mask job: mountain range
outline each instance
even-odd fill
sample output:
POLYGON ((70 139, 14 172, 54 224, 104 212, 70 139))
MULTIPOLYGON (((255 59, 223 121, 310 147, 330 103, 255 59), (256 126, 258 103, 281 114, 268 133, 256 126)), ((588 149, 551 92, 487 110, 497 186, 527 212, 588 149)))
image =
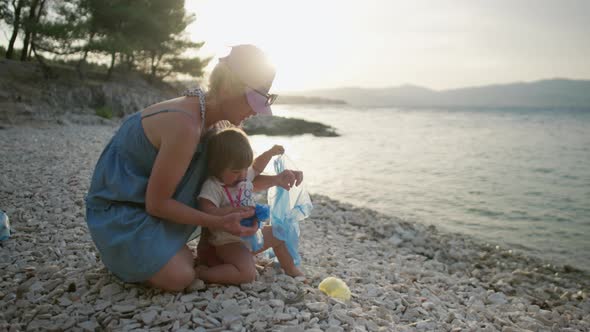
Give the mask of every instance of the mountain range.
POLYGON ((433 90, 428 88, 412 85, 404 85, 396 87, 380 88, 367 88, 351 87, 302 91, 285 94, 293 96, 297 95, 301 96, 325 98, 333 100, 341 100, 351 105, 374 107, 388 106, 426 108, 433 107, 458 108, 513 108, 574 109, 590 109, 590 80, 577 80, 556 78, 531 82, 521 82, 442 90, 433 90))

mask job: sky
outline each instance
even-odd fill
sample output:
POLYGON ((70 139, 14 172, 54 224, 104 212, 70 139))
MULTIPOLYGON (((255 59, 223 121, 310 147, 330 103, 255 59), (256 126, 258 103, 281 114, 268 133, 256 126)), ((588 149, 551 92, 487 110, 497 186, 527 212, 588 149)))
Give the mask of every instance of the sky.
MULTIPOLYGON (((341 1, 335 0, 186 0, 186 9, 196 15, 196 21, 187 29, 192 40, 206 42, 198 54, 216 58, 227 54, 231 45, 247 43, 254 44, 264 50, 277 68, 277 75, 273 88, 278 91, 295 91, 309 89, 347 87, 381 88, 408 84, 422 86, 438 90, 552 78, 590 79, 590 1, 582 0, 388 0, 341 1)), ((215 58, 208 69, 217 63, 215 58)))

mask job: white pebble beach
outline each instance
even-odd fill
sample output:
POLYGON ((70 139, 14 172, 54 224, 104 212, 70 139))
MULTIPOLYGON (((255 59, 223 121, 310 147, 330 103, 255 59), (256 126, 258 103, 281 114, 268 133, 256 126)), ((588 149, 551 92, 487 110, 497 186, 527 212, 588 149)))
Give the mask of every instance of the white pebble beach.
POLYGON ((0 331, 225 331, 517 331, 590 331, 589 274, 580 267, 554 265, 507 248, 479 242, 465 235, 441 232, 432 226, 409 223, 394 216, 388 216, 311 193, 315 208, 310 218, 301 223, 300 251, 306 279, 287 277, 274 265, 260 266, 256 282, 239 286, 206 285, 197 280, 183 293, 168 293, 136 284, 125 284, 106 270, 90 237, 85 221, 84 199, 95 162, 115 130, 113 126, 68 125, 6 127, 0 130, 0 207, 9 217, 14 232, 10 238, 0 243, 0 331), (329 297, 316 287, 328 276, 338 277, 346 282, 352 293, 352 300, 344 302, 329 297))

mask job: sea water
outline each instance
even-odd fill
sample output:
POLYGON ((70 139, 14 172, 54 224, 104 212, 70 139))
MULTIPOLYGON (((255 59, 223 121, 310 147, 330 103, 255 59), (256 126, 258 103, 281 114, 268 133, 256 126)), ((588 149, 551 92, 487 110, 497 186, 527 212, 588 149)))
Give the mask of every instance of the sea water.
POLYGON ((335 199, 400 217, 411 222, 433 224, 444 230, 469 234, 482 241, 515 248, 557 263, 565 263, 586 269, 590 266, 590 112, 565 110, 466 110, 375 108, 360 108, 349 106, 297 106, 281 105, 273 108, 276 115, 321 122, 336 127, 341 137, 316 137, 309 135, 286 137, 252 136, 251 140, 257 153, 276 144, 284 144, 288 156, 304 171, 307 188, 313 194, 323 194, 335 199))

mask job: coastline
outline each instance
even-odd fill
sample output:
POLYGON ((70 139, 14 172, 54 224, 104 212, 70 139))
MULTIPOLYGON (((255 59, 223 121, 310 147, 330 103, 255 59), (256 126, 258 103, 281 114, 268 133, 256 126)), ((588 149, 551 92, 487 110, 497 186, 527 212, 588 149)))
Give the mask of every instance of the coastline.
POLYGON ((18 127, 0 129, 4 142, 0 148, 0 208, 8 213, 15 232, 9 240, 0 243, 0 269, 3 274, 0 289, 0 329, 31 330, 164 329, 171 330, 267 330, 318 331, 475 330, 494 331, 549 330, 573 331, 590 329, 589 273, 566 266, 560 267, 546 264, 540 260, 491 245, 486 246, 465 235, 441 232, 434 227, 409 223, 397 218, 336 201, 324 196, 313 195, 315 208, 310 218, 301 223, 301 253, 308 284, 281 274, 272 265, 261 269, 256 282, 238 287, 206 286, 196 281, 191 290, 178 294, 170 294, 136 285, 121 283, 104 268, 85 227, 83 199, 95 161, 116 127, 71 125, 40 128, 18 127), (332 299, 317 290, 318 283, 327 276, 341 277, 353 292, 353 299, 346 304, 332 299))

